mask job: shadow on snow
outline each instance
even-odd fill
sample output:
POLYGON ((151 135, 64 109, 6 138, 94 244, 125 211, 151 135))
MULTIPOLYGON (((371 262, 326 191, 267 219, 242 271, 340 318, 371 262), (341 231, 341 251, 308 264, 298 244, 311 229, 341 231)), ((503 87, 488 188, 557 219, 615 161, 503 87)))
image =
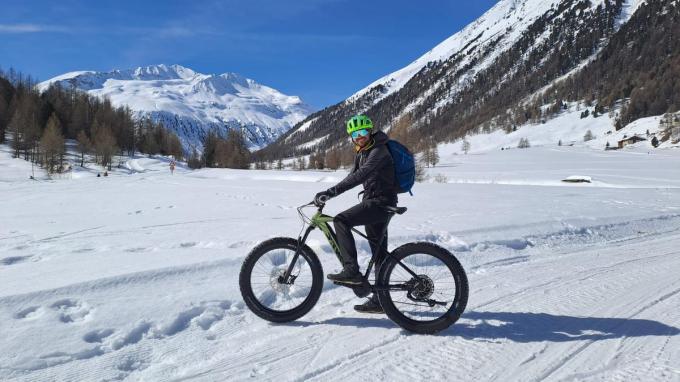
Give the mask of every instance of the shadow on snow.
MULTIPOLYGON (((579 317, 555 315, 544 313, 514 312, 470 312, 464 314, 458 322, 446 330, 439 333, 438 336, 446 336, 459 337, 473 340, 477 339, 496 340, 506 339, 515 342, 525 343, 532 342, 560 342, 589 340, 594 341, 631 337, 658 336, 674 336, 680 334, 680 329, 653 320, 625 318, 579 317)), ((369 327, 396 328, 395 324, 385 316, 372 318, 339 317, 316 323, 299 321, 287 324, 294 326, 335 325, 363 328, 369 327)))

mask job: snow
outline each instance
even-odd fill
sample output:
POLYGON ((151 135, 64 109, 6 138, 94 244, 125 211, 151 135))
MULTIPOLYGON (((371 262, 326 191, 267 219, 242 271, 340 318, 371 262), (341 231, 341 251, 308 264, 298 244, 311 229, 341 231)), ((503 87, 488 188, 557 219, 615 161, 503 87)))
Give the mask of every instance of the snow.
MULTIPOLYGON (((467 270, 471 288, 468 307, 458 323, 436 336, 407 334, 384 316, 356 314, 351 306, 359 301, 350 290, 327 283, 317 307, 297 322, 273 325, 256 317, 245 308, 238 289, 238 273, 244 257, 258 242, 274 236, 296 236, 301 226, 294 208, 347 175, 345 171, 256 171, 213 169, 190 171, 181 165, 171 176, 167 158, 131 158, 105 178, 97 178, 93 169, 80 170, 78 177, 29 180, 30 163, 10 158, 7 146, 0 146, 0 285, 0 380, 275 380, 279 381, 400 380, 651 380, 680 381, 680 310, 680 175, 680 150, 667 148, 650 151, 642 146, 609 152, 583 144, 560 148, 546 135, 546 145, 527 149, 477 151, 466 155, 440 150, 441 164, 428 170, 430 182, 416 184, 413 196, 399 197, 409 212, 394 219, 390 227, 390 249, 413 240, 429 240, 452 250, 467 270), (592 184, 565 183, 560 180, 575 174, 592 177, 592 184), (449 182, 431 181, 437 174, 449 182)), ((339 267, 336 259, 318 231, 309 239, 327 274, 339 267)), ((352 191, 330 201, 326 211, 333 215, 357 202, 352 191)), ((358 241, 360 263, 368 262, 368 244, 358 241)), ((473 148, 483 143, 470 136, 473 148)))
MULTIPOLYGON (((565 111, 550 119, 545 120, 545 123, 529 123, 525 125, 518 126, 517 130, 507 133, 503 130, 499 129, 487 134, 480 134, 470 135, 465 138, 470 144, 470 153, 481 153, 504 149, 517 149, 520 139, 526 138, 532 146, 557 147, 561 140, 563 146, 583 147, 604 150, 608 142, 612 148, 617 147, 619 141, 637 135, 646 140, 628 147, 634 147, 652 149, 651 143, 652 137, 656 135, 659 140, 663 137, 659 122, 663 116, 655 116, 638 119, 617 131, 615 127, 615 117, 620 110, 615 108, 611 118, 609 113, 593 117, 594 106, 587 107, 582 104, 571 103, 565 111), (595 138, 584 143, 584 137, 589 130, 595 138), (587 109, 589 110, 589 116, 581 119, 581 114, 587 109)), ((463 153, 462 140, 458 140, 454 142, 439 145, 439 152, 446 154, 463 153)), ((673 145, 669 140, 660 144, 659 148, 680 148, 680 144, 673 145)))
POLYGON ((298 145, 298 149, 302 149, 307 148, 314 147, 320 144, 323 140, 327 139, 330 134, 327 134, 323 136, 310 141, 300 145, 298 145))
MULTIPOLYGON (((373 101, 376 102, 399 90, 416 74, 429 63, 448 59, 456 54, 462 54, 474 46, 478 46, 477 52, 481 51, 494 40, 501 38, 489 56, 468 70, 468 74, 459 80, 459 85, 465 84, 471 77, 487 68, 494 60, 515 43, 530 26, 535 21, 551 9, 556 7, 560 4, 560 0, 501 0, 483 15, 460 31, 451 36, 405 67, 382 77, 352 95, 346 102, 353 102, 367 93, 378 85, 383 85, 387 89, 373 101)), ((627 0, 624 4, 624 8, 617 20, 619 26, 626 23, 644 0, 627 0)), ((590 8, 594 9, 608 0, 590 0, 590 8)), ((458 67, 463 68, 469 61, 471 57, 465 57, 458 67)), ((541 39, 537 39, 533 46, 539 43, 541 39)))
POLYGON ((154 65, 127 70, 116 70, 109 72, 99 72, 85 71, 68 73, 41 83, 37 86, 43 91, 56 82, 67 88, 73 83, 80 89, 100 98, 107 98, 116 106, 128 106, 140 117, 148 115, 163 121, 165 125, 177 133, 186 149, 194 146, 201 150, 203 134, 214 128, 247 128, 256 138, 250 145, 255 148, 272 141, 308 115, 313 109, 296 96, 290 96, 234 73, 225 73, 220 75, 202 74, 178 65, 154 65))

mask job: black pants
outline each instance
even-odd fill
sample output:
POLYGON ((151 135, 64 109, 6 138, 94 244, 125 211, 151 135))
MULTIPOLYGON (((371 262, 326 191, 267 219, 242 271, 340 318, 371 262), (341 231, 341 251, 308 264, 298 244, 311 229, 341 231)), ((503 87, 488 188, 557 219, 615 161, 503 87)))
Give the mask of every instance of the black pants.
POLYGON ((376 244, 369 242, 372 252, 375 257, 375 268, 376 270, 386 255, 387 247, 387 233, 386 229, 389 221, 389 214, 384 208, 385 204, 378 200, 372 199, 368 199, 338 214, 334 219, 334 224, 340 249, 341 261, 344 269, 354 272, 359 270, 357 259, 357 251, 351 228, 357 226, 365 226, 365 230, 368 238, 376 244), (380 252, 376 256, 377 244, 380 240, 384 229, 385 231, 385 238, 382 243, 380 252))

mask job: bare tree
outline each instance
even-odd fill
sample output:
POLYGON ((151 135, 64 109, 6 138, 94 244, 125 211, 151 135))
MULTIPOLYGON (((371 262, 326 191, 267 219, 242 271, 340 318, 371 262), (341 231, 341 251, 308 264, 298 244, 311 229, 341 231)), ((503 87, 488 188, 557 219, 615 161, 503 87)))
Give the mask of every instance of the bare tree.
POLYGON ((42 154, 44 165, 48 172, 50 174, 61 171, 64 152, 65 152, 64 139, 61 133, 61 125, 57 116, 53 112, 48 121, 47 126, 40 140, 40 147, 42 154))
POLYGON ((84 130, 80 130, 77 137, 78 146, 77 147, 81 157, 81 162, 80 166, 83 167, 84 165, 84 155, 90 152, 92 148, 92 143, 88 137, 84 130))
POLYGON ((427 178, 427 174, 425 168, 423 156, 422 155, 416 160, 415 173, 415 178, 416 182, 422 182, 426 180, 427 178))
POLYGON ((115 154, 118 151, 115 138, 110 129, 106 126, 98 127, 95 132, 94 141, 94 145, 96 154, 99 159, 101 165, 111 170, 112 161, 115 154))
POLYGON ((327 151, 325 157, 325 163, 326 167, 330 169, 337 170, 340 166, 340 155, 337 149, 334 148, 327 151))

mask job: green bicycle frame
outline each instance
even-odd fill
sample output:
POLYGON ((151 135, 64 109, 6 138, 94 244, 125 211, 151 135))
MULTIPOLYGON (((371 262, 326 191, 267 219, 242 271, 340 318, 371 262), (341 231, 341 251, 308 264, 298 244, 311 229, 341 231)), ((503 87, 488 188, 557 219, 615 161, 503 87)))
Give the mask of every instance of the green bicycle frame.
MULTIPOLYGON (((322 213, 323 207, 319 207, 317 212, 311 219, 310 223, 303 236, 298 237, 298 246, 291 262, 286 272, 283 276, 284 280, 288 281, 299 256, 302 245, 306 242, 307 238, 312 231, 316 228, 320 229, 325 236, 339 261, 342 263, 342 258, 340 252, 340 248, 337 242, 337 237, 335 232, 329 223, 333 221, 334 217, 322 213)), ((388 220, 378 242, 377 243, 371 240, 363 233, 355 228, 351 228, 352 231, 376 246, 377 250, 382 250, 382 244, 385 239, 385 234, 390 221, 388 220)), ((398 264, 414 277, 419 277, 415 273, 400 261, 394 258, 390 251, 386 251, 386 255, 397 261, 398 264)), ((363 278, 367 279, 374 264, 376 255, 374 254, 370 260, 363 278)))

